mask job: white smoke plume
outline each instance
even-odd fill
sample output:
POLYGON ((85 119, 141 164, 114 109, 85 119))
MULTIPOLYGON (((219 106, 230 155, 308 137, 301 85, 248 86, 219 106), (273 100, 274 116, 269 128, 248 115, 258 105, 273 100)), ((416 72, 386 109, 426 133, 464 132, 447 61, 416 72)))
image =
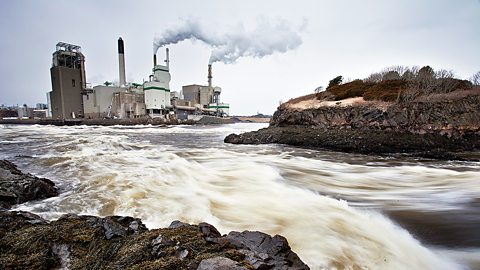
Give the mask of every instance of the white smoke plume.
POLYGON ((199 40, 212 47, 212 51, 209 62, 210 64, 219 61, 225 63, 234 63, 239 57, 254 57, 259 58, 276 53, 283 53, 295 49, 301 45, 302 41, 299 32, 304 29, 306 22, 304 21, 302 25, 298 27, 292 26, 284 20, 278 19, 272 22, 264 18, 258 19, 256 27, 250 31, 246 30, 242 23, 232 30, 224 33, 217 33, 210 29, 206 29, 198 20, 190 19, 183 21, 182 24, 168 29, 156 36, 153 43, 154 54, 161 47, 187 40, 199 40))

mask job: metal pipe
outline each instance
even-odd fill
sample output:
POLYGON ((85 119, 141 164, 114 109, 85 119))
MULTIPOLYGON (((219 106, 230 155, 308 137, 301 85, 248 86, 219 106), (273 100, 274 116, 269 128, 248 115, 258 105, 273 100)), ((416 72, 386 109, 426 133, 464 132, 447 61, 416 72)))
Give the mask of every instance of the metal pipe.
POLYGON ((154 68, 157 64, 156 53, 155 55, 154 53, 153 58, 153 62, 154 68))

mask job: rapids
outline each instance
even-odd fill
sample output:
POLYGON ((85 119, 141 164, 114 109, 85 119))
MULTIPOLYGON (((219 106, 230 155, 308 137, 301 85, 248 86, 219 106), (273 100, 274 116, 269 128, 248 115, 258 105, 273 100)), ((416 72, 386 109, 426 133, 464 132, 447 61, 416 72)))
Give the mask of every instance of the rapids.
POLYGON ((191 223, 208 222, 215 226, 224 234, 232 230, 257 230, 285 236, 293 249, 313 269, 480 269, 480 176, 480 162, 452 162, 418 159, 403 156, 389 157, 371 156, 302 149, 278 145, 232 145, 222 143, 227 134, 250 131, 265 127, 265 124, 232 124, 216 126, 175 126, 167 127, 145 126, 77 126, 73 127, 0 125, 0 158, 14 161, 23 171, 54 180, 62 195, 46 200, 22 204, 13 209, 33 212, 45 218, 54 219, 67 212, 95 215, 128 215, 141 218, 149 228, 167 227, 173 219, 191 223))

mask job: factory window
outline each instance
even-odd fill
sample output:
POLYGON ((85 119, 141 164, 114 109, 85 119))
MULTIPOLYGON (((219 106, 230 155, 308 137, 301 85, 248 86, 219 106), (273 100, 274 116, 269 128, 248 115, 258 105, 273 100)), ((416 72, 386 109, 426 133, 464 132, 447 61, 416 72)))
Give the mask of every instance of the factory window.
POLYGON ((72 79, 72 87, 75 87, 75 81, 76 80, 72 79))

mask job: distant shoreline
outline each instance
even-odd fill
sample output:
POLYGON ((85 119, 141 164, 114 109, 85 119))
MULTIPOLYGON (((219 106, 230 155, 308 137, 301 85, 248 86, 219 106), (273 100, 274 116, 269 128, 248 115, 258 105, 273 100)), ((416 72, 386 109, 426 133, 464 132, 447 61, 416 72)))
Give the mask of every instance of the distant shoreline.
POLYGON ((99 126, 130 125, 192 125, 198 124, 202 125, 217 124, 246 123, 268 123, 271 119, 268 117, 245 117, 241 116, 235 117, 222 118, 210 116, 203 116, 199 121, 189 120, 167 120, 160 118, 145 118, 123 119, 45 119, 0 119, 0 124, 29 125, 43 125, 66 126, 86 125, 91 126, 95 125, 99 126))

